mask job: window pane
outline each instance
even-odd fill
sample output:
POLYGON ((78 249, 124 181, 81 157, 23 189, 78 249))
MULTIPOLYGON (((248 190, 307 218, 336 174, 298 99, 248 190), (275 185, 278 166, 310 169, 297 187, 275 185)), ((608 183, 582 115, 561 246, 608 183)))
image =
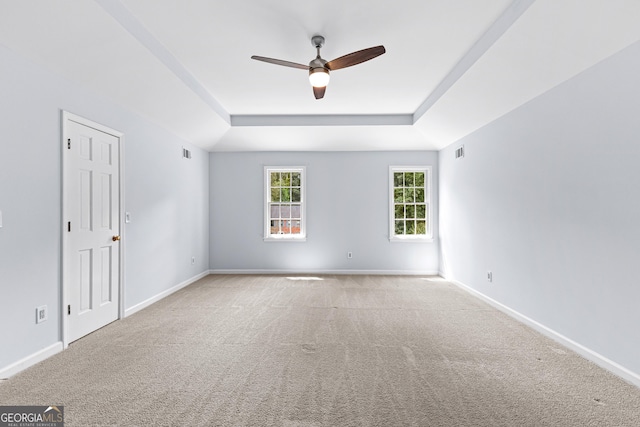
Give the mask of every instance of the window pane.
POLYGON ((271 205, 270 212, 270 218, 279 218, 280 216, 280 205, 274 205, 271 205))
POLYGON ((291 208, 291 217, 294 218, 301 218, 301 206, 299 205, 292 205, 291 208))
POLYGON ((407 205, 405 209, 406 217, 407 218, 415 218, 415 206, 413 205, 407 205))
POLYGON ((403 189, 401 188, 396 188, 398 189, 394 189, 394 202, 398 203, 402 203, 404 201, 403 194, 403 189))
POLYGON ((404 202, 407 203, 412 203, 414 200, 414 188, 405 188, 404 191, 404 202))
POLYGON ((395 205, 395 216, 393 216, 397 219, 404 219, 404 205, 398 204, 400 205, 395 205))
POLYGON ((413 187, 414 185, 414 177, 415 173, 411 172, 405 172, 405 187, 413 187))
POLYGON ((428 186, 429 171, 428 167, 417 169, 409 168, 405 170, 399 167, 398 168, 392 167, 390 171, 392 182, 391 184, 393 192, 391 227, 391 234, 397 236, 403 236, 423 237, 430 234, 428 219, 429 215, 428 211, 429 207, 427 202, 430 190, 428 186))
POLYGON ((403 173, 401 172, 395 172, 394 175, 394 187, 402 187, 403 185, 403 173))
POLYGON ((285 167, 267 167, 266 172, 266 182, 267 200, 265 224, 265 238, 274 237, 281 237, 285 240, 289 237, 302 237, 304 227, 303 208, 303 201, 305 197, 303 185, 305 180, 304 169, 285 167))

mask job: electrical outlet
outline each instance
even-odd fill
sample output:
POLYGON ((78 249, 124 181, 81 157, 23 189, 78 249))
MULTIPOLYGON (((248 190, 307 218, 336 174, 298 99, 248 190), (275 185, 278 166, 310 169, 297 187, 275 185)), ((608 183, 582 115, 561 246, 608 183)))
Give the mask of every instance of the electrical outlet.
POLYGON ((48 313, 47 306, 45 305, 36 308, 36 323, 38 324, 43 322, 47 320, 48 318, 48 313))
POLYGON ((347 254, 347 258, 350 259, 354 256, 353 255, 351 251, 350 250, 347 254))
POLYGON ((487 274, 487 280, 488 282, 492 282, 493 277, 492 272, 493 271, 488 271, 487 274))

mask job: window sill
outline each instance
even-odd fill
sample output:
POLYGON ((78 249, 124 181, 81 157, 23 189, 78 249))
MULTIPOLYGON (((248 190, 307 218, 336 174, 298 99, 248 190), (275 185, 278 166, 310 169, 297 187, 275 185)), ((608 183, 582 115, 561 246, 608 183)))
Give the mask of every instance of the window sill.
POLYGON ((265 242, 306 242, 306 236, 301 236, 303 237, 264 237, 263 240, 265 242))
POLYGON ((402 237, 394 236, 389 238, 390 243, 433 243, 434 240, 432 236, 422 236, 402 237))

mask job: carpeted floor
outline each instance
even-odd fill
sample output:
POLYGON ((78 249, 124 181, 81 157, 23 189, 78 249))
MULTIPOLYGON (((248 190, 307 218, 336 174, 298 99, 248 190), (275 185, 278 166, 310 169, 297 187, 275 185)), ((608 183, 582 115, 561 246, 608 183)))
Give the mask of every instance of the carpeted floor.
POLYGON ((64 405, 66 426, 114 425, 119 426, 608 426, 640 426, 640 390, 517 322, 442 279, 407 276, 323 276, 316 280, 292 280, 283 276, 216 276, 209 276, 142 311, 106 327, 72 344, 67 350, 15 376, 0 383, 0 405, 64 405))

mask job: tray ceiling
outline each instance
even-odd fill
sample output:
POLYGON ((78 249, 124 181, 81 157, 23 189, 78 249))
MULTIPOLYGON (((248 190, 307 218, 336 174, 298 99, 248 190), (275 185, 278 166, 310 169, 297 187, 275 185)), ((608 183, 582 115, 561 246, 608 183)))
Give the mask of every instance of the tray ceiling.
POLYGON ((398 0, 391 2, 355 0, 326 0, 322 2, 301 2, 297 0, 250 0, 231 2, 196 0, 181 2, 170 0, 32 0, 22 1, 0 0, 0 43, 36 63, 160 125, 185 140, 210 151, 277 150, 437 150, 443 148, 640 39, 640 2, 617 0, 489 0, 398 0), (316 54, 310 40, 315 33, 327 38, 321 54, 327 60, 361 49, 383 44, 387 52, 375 60, 333 72, 324 100, 315 100, 305 71, 250 60, 252 54, 307 64, 316 54))

